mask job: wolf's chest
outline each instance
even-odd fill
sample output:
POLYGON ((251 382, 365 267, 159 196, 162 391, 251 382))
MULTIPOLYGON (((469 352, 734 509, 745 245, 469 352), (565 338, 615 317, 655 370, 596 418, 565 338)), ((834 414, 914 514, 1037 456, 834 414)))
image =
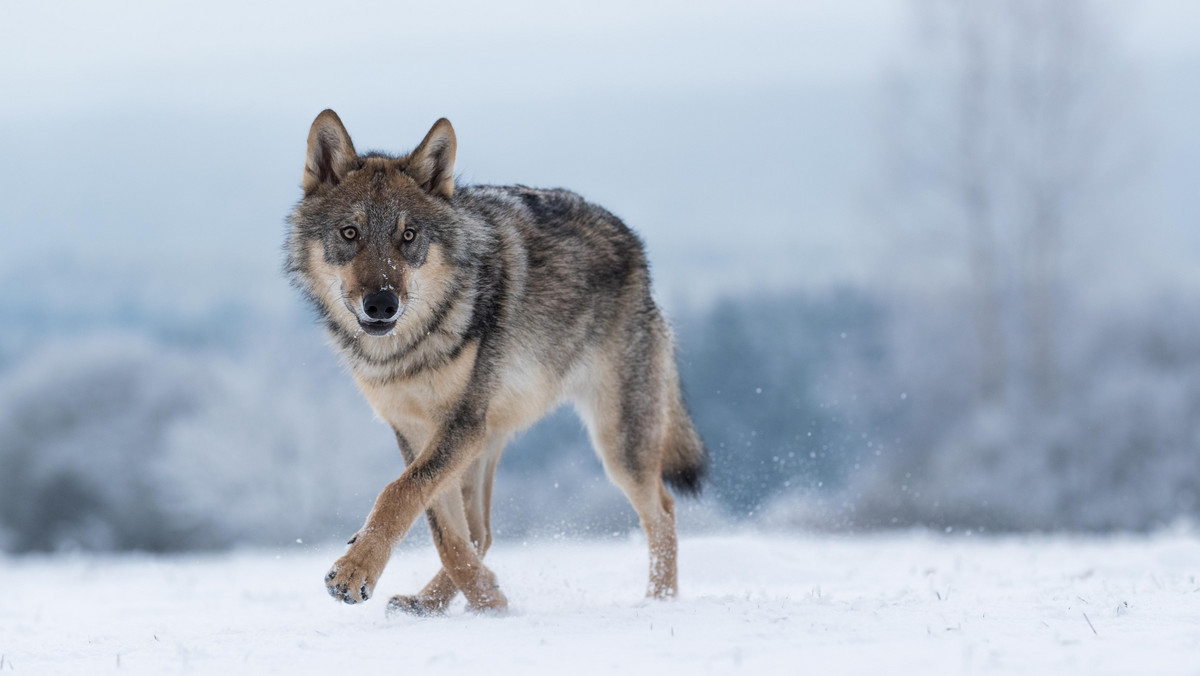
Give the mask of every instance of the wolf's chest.
POLYGON ((475 362, 477 346, 473 344, 467 347, 452 361, 438 368, 423 371, 410 377, 398 378, 382 383, 365 378, 356 371, 355 376, 356 382, 376 414, 395 429, 419 437, 427 437, 451 415, 465 394, 475 362))

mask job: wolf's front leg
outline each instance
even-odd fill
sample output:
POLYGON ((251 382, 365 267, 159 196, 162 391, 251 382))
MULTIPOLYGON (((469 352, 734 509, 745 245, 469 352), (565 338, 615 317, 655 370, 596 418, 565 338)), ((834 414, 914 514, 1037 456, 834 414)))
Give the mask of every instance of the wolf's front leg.
POLYGON ((364 525, 350 541, 347 552, 335 562, 324 578, 328 592, 333 598, 351 604, 367 601, 373 594, 373 590, 389 559, 392 551, 423 507, 425 500, 421 493, 421 487, 415 483, 406 471, 401 477, 387 486, 380 494, 364 525))
POLYGON ((376 583, 388 561, 392 547, 383 545, 377 538, 364 537, 365 527, 350 540, 351 547, 346 554, 339 558, 327 573, 325 579, 328 593, 335 599, 351 605, 368 600, 372 595, 376 583))
MULTIPOLYGON (((453 488, 447 489, 437 501, 445 513, 440 516, 431 508, 427 513, 432 528, 451 526, 455 532, 450 535, 459 539, 467 536, 480 560, 484 557, 491 545, 490 510, 492 486, 496 467, 508 434, 492 436, 487 445, 488 450, 462 475, 458 492, 453 488), (460 497, 462 504, 455 504, 460 497)), ((421 591, 412 595, 393 596, 388 605, 389 611, 420 615, 442 613, 460 590, 447 568, 443 567, 421 591)), ((455 565, 453 552, 448 545, 450 539, 444 535, 435 541, 443 561, 449 560, 451 567, 455 565)), ((469 574, 472 569, 472 561, 460 562, 457 567, 469 574)), ((491 604, 484 607, 497 608, 500 604, 491 604)), ((408 446, 401 440, 402 452, 408 446)))
MULTIPOLYGON (((325 582, 330 595, 352 605, 370 598, 394 547, 407 531, 419 514, 430 506, 444 489, 455 486, 460 475, 483 451, 482 420, 477 424, 458 421, 449 425, 407 469, 401 476, 382 491, 364 525, 353 539, 347 552, 337 560, 326 576, 325 582)), ((447 537, 445 542, 437 542, 445 564, 447 546, 455 551, 450 558, 459 563, 460 576, 451 575, 466 593, 473 606, 490 607, 502 604, 481 591, 494 587, 494 576, 483 568, 469 554, 462 554, 453 537, 447 537)))
POLYGON ((443 566, 433 580, 416 596, 398 595, 389 600, 389 610, 422 615, 442 612, 458 591, 462 591, 471 610, 504 610, 507 606, 507 601, 497 582, 495 574, 484 565, 482 557, 485 550, 471 537, 462 493, 452 488, 443 493, 431 506, 427 513, 431 533, 443 566))

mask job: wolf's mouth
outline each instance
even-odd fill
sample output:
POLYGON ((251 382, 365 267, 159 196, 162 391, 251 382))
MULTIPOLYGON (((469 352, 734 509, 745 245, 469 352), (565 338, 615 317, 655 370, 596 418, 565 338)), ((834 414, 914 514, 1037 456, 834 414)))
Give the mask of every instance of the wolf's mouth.
POLYGON ((365 321, 359 318, 358 322, 363 331, 372 336, 381 336, 390 332, 396 326, 397 320, 385 321, 365 321))

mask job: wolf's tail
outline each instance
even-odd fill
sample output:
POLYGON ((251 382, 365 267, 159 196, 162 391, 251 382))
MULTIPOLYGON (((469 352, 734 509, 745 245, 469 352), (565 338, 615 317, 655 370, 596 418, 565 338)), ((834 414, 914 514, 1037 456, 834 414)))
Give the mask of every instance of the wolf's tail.
POLYGON ((669 408, 668 430, 662 466, 663 481, 680 494, 694 497, 699 495, 709 467, 709 458, 702 441, 695 428, 676 384, 673 400, 669 408))

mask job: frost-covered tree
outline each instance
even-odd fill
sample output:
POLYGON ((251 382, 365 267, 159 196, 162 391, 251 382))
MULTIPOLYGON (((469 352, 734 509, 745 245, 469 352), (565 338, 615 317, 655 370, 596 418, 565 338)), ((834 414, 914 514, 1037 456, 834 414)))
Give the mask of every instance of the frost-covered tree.
POLYGON ((885 137, 889 172, 886 208, 899 245, 896 270, 906 281, 905 293, 931 293, 926 300, 955 307, 972 347, 969 365, 975 404, 1019 411, 1052 410, 1061 405, 1063 332, 1071 316, 1075 288, 1097 272, 1081 259, 1121 214, 1135 146, 1125 104, 1131 84, 1116 55, 1115 39, 1096 3, 1085 0, 926 0, 915 3, 915 46, 893 71, 886 113, 885 137))
MULTIPOLYGON (((1106 287, 1102 250, 1115 232, 1143 227, 1132 215, 1141 142, 1129 103, 1137 93, 1119 55, 1118 39, 1100 4, 1083 0, 925 0, 914 4, 914 46, 895 68, 885 105, 885 224, 894 236, 888 289, 894 332, 889 345, 900 384, 910 395, 895 428, 898 452, 862 478, 855 490, 863 521, 875 523, 941 522, 1009 528, 1148 526, 1182 508, 1178 493, 1143 499, 1135 495, 1158 484, 1182 485, 1146 470, 1147 457, 1183 459, 1193 453, 1190 422, 1181 420, 1152 434, 1149 421, 1158 415, 1143 404, 1156 382, 1173 382, 1144 351, 1148 335, 1186 331, 1163 317, 1133 314, 1110 303, 1098 312, 1083 301, 1093 289, 1106 287), (1125 337, 1114 345, 1108 332, 1125 337)), ((1175 409, 1181 402, 1163 401, 1162 409, 1175 409)))

